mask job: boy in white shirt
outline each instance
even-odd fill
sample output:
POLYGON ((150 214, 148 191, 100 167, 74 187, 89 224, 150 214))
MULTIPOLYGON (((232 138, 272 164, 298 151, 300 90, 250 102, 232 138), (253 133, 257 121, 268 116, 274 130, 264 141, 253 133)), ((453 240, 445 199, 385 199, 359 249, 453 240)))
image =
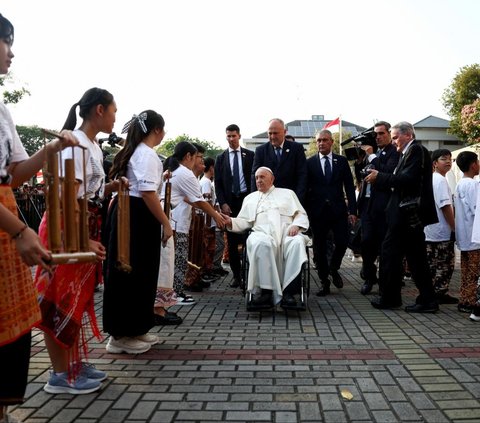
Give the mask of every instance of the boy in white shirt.
POLYGON ((453 273, 455 256, 454 248, 455 230, 455 225, 452 194, 445 176, 451 167, 451 152, 446 149, 438 149, 432 152, 433 171, 433 188, 435 204, 438 218, 438 223, 429 225, 424 228, 427 250, 427 257, 434 283, 435 297, 440 304, 454 304, 458 303, 458 299, 449 295, 448 293, 450 281, 453 273))
POLYGON ((467 151, 459 154, 456 160, 457 165, 463 173, 463 177, 457 185, 455 193, 455 214, 456 236, 457 246, 461 252, 461 276, 460 299, 458 306, 459 311, 464 312, 471 312, 470 320, 480 321, 480 309, 478 301, 477 288, 477 282, 480 275, 480 242, 472 232, 479 232, 476 228, 480 222, 479 216, 476 216, 479 182, 473 179, 479 173, 480 167, 477 153, 467 151))

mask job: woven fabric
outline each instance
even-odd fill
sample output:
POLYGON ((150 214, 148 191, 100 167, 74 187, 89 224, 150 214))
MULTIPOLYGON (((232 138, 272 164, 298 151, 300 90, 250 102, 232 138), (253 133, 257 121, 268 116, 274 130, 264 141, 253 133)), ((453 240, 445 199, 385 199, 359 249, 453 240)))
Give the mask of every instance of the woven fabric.
MULTIPOLYGON (((10 235, 4 231, 0 230, 0 346, 13 342, 28 332, 41 318, 38 306, 36 292, 32 281, 31 270, 21 259, 19 254, 16 248, 15 241, 12 241, 10 235)), ((14 195, 12 190, 9 186, 0 185, 0 203, 7 208, 14 214, 17 215, 17 210, 14 195)))
MULTIPOLYGON (((87 350, 87 339, 86 328, 90 329, 94 336, 101 338, 97 323, 94 307, 94 291, 100 272, 99 267, 102 263, 79 263, 54 266, 51 274, 38 266, 35 276, 35 282, 39 295, 39 303, 42 315, 42 321, 37 327, 52 336, 59 345, 66 349, 75 347, 69 358, 71 364, 80 361, 81 355, 86 356, 87 350)), ((39 235, 43 244, 48 246, 48 238, 45 213, 42 219, 39 229, 39 235)), ((90 232, 94 228, 90 227, 90 232)))

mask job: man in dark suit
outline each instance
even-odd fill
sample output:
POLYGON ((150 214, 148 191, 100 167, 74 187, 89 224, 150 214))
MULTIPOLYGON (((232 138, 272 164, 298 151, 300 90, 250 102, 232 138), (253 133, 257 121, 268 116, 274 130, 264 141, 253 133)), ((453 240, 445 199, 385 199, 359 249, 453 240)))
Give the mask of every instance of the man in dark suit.
POLYGON ((284 122, 280 119, 272 119, 269 123, 268 133, 269 141, 256 148, 254 162, 251 177, 251 185, 253 190, 256 190, 255 185, 255 173, 258 168, 263 166, 269 168, 273 171, 275 179, 275 186, 279 188, 287 188, 294 191, 302 204, 304 204, 307 180, 306 163, 306 156, 302 144, 293 141, 285 140, 286 130, 284 122))
MULTIPOLYGON (((362 275, 365 281, 361 289, 361 294, 366 295, 370 293, 374 284, 377 283, 377 268, 375 262, 380 253, 381 246, 386 234, 386 217, 385 210, 391 194, 391 189, 387 188, 382 188, 376 185, 368 184, 363 179, 358 200, 358 208, 361 221, 361 245, 362 267, 362 275)), ((399 154, 396 148, 391 142, 390 129, 391 125, 387 122, 383 121, 379 121, 374 126, 374 131, 376 135, 376 140, 377 150, 374 154, 373 147, 369 145, 362 145, 361 147, 366 153, 365 162, 366 166, 363 173, 364 177, 366 172, 370 168, 386 173, 393 173, 399 161, 399 154)))
POLYGON ((439 308, 434 296, 432 277, 427 260, 424 227, 438 221, 434 200, 432 185, 432 162, 428 150, 416 141, 413 126, 407 122, 401 122, 391 128, 392 141, 401 155, 399 162, 393 174, 372 170, 364 180, 382 189, 391 189, 392 193, 386 209, 387 231, 382 247, 380 265, 380 273, 381 295, 371 301, 373 307, 380 309, 388 309, 400 307, 402 303, 401 292, 401 286, 403 271, 402 259, 406 256, 411 273, 419 292, 416 303, 405 308, 406 312, 427 313, 436 312, 439 308))
MULTIPOLYGON (((226 127, 226 138, 229 146, 224 152, 217 156, 214 169, 215 173, 214 177, 217 200, 222 212, 231 217, 236 217, 241 208, 243 200, 251 191, 251 174, 254 157, 254 153, 250 150, 240 147, 240 140, 241 136, 239 127, 235 123, 226 127)), ((233 280, 230 286, 234 288, 242 285, 241 276, 241 267, 238 249, 239 244, 244 243, 244 235, 231 232, 227 232, 228 247, 230 268, 233 274, 233 280)))
POLYGON ((306 207, 313 234, 313 244, 319 276, 322 286, 316 296, 324 296, 330 294, 330 282, 329 275, 331 275, 333 284, 338 288, 343 288, 343 280, 338 272, 348 244, 348 228, 349 220, 352 225, 355 223, 357 210, 353 177, 347 159, 332 152, 333 141, 332 134, 329 130, 320 130, 315 136, 319 153, 308 159, 307 164, 308 183, 306 197, 306 207), (334 248, 329 264, 328 259, 327 237, 330 231, 333 233, 334 248), (348 198, 345 202, 345 193, 348 198))

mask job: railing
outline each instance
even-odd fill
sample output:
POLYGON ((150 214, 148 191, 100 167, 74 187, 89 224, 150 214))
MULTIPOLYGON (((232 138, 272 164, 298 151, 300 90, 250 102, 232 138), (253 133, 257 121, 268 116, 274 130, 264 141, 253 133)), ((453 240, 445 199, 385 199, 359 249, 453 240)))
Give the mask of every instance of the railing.
POLYGON ((24 186, 21 188, 14 190, 14 192, 17 204, 17 208, 19 216, 28 226, 37 231, 42 217, 45 210, 45 197, 43 191, 29 186, 24 186))

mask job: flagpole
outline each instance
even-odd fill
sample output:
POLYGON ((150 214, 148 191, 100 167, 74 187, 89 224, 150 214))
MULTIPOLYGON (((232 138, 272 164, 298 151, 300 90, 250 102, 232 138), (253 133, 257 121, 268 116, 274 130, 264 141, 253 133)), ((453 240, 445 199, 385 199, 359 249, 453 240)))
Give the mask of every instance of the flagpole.
POLYGON ((339 152, 341 156, 342 154, 343 149, 342 144, 342 118, 340 114, 339 119, 339 152))

